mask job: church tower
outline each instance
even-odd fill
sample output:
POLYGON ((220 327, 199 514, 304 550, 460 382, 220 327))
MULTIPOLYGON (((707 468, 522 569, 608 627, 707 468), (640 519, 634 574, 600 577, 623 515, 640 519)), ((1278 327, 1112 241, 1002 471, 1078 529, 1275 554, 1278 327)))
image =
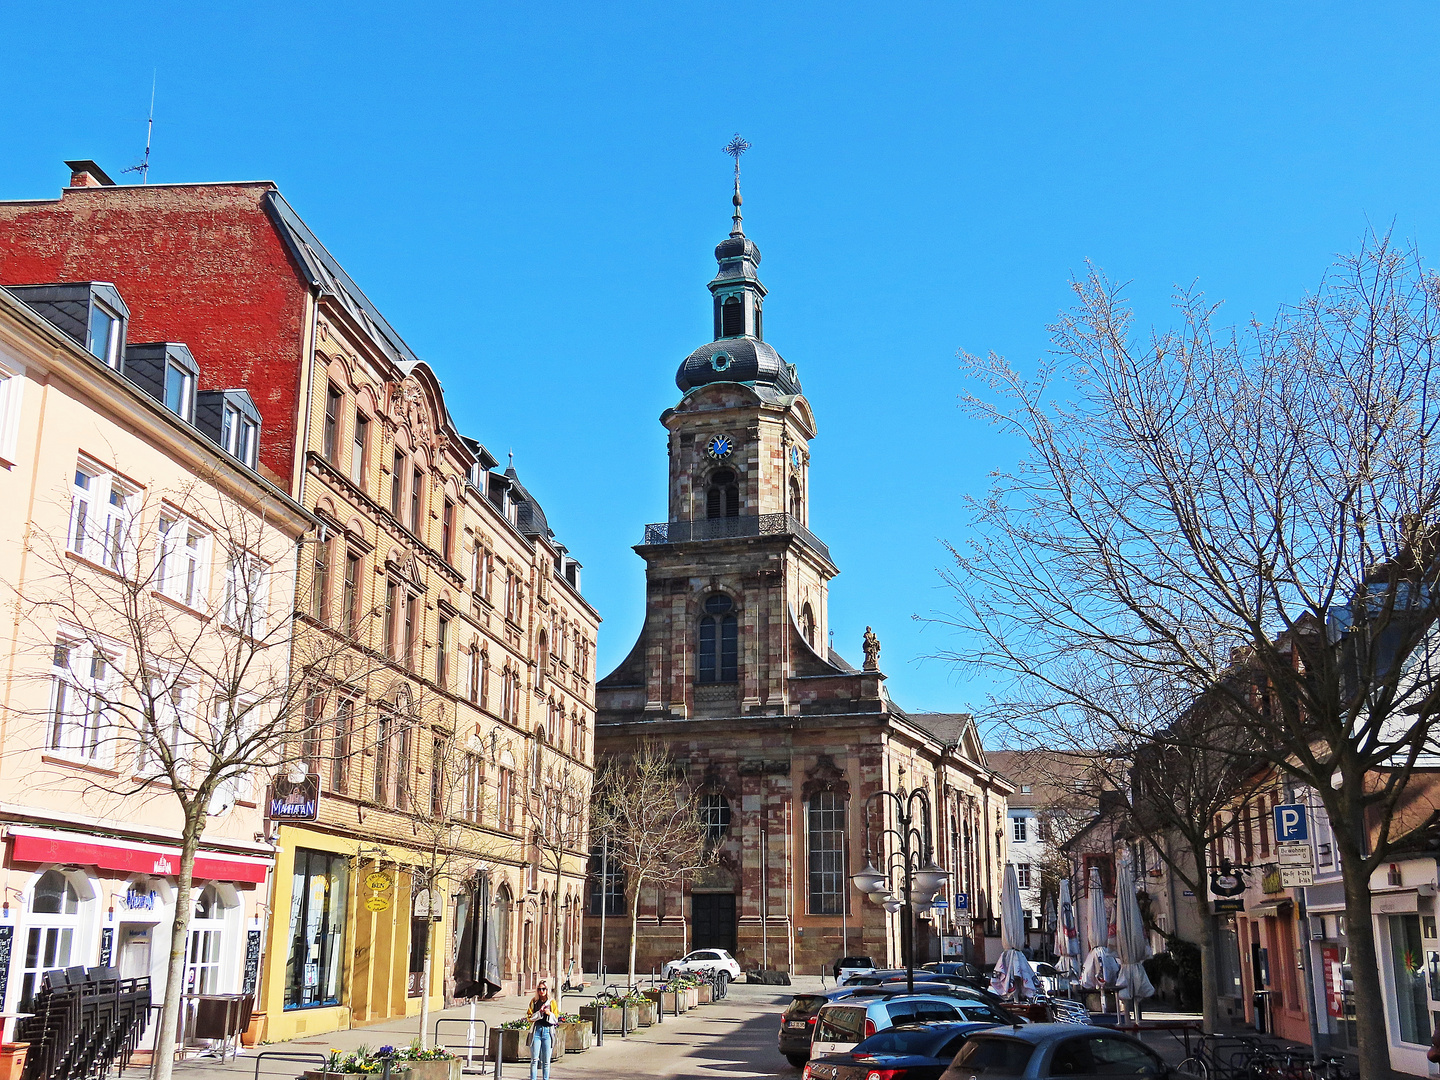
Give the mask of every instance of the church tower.
MULTIPOLYGON (((682 763, 718 862, 676 884, 642 890, 636 948, 642 970, 697 948, 728 948, 744 966, 811 971, 846 954, 898 959, 897 923, 873 903, 859 904, 848 875, 871 858, 864 839, 886 819, 871 798, 878 790, 924 788, 930 796, 942 864, 955 868, 954 887, 981 902, 995 893, 1003 834, 997 815, 1008 787, 985 767, 973 719, 959 714, 908 715, 890 700, 878 662, 879 640, 867 632, 861 670, 829 648, 828 588, 837 571, 826 546, 809 528, 810 463, 817 425, 797 372, 765 339, 766 290, 759 278, 760 251, 742 227, 737 140, 726 149, 737 156, 732 229, 715 249, 717 271, 708 283, 713 313, 712 338, 684 358, 675 376, 680 400, 660 416, 668 447, 668 520, 645 526, 637 552, 646 562, 645 624, 627 658, 596 685, 596 762, 628 757, 641 743, 659 741, 682 763)), ((583 964, 600 963, 601 941, 611 970, 627 963, 628 933, 602 930, 599 915, 624 911, 624 880, 593 850, 583 964)), ((919 924, 924 959, 939 959, 941 924, 928 917, 919 924)))
POLYGON ((669 476, 668 521, 648 525, 637 551, 647 562, 646 624, 636 648, 618 670, 600 684, 601 708, 676 719, 796 712, 799 702, 792 688, 795 677, 838 674, 848 669, 828 657, 828 585, 838 572, 825 545, 808 528, 810 444, 817 434, 815 420, 796 371, 764 338, 763 312, 766 289, 759 279, 760 249, 744 232, 737 160, 731 234, 715 248, 717 271, 708 284, 713 306, 713 338, 683 360, 675 377, 682 399, 659 418, 668 431, 669 476))

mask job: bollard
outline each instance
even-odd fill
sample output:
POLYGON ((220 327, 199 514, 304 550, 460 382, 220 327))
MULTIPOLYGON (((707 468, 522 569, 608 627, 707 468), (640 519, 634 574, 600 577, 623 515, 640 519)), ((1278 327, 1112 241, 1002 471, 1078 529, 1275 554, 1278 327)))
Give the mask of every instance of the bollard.
MULTIPOLYGON (((494 1080, 501 1080, 503 1055, 502 1053, 503 1037, 494 1039, 495 1049, 494 1072, 494 1080)), ((500 1030, 491 1028, 492 1032, 500 1030)))
POLYGON ((594 1020, 594 1046, 603 1046, 604 1034, 603 1007, 599 1006, 597 1001, 596 1012, 594 1020))
POLYGON ((621 1025, 621 1038, 628 1037, 627 1022, 627 1009, 622 1000, 619 1006, 621 1025))

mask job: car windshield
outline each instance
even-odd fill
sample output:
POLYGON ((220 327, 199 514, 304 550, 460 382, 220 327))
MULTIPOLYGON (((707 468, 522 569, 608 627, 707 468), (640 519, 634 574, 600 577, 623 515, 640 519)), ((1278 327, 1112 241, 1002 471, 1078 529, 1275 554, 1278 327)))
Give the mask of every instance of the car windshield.
POLYGON ((826 997, 814 995, 796 995, 786 1010, 784 1016, 788 1018, 799 1015, 808 1015, 817 1012, 826 1002, 826 997))
POLYGON ((855 1007, 843 1007, 822 1010, 814 1038, 816 1042, 856 1043, 862 1039, 866 1014, 866 1009, 855 1007))
POLYGON ((1002 1016, 995 1010, 985 1003, 961 1003, 956 1006, 961 1014, 966 1020, 980 1022, 1001 1023, 1009 1023, 1008 1019, 1002 1016))
POLYGON ((1034 1044, 1016 1039, 979 1036, 969 1040, 955 1058, 954 1065, 975 1074, 1020 1075, 1024 1073, 1034 1049, 1034 1044))
POLYGON ((844 957, 840 962, 840 967, 874 967, 873 960, 868 957, 844 957))
POLYGON ((854 1048, 855 1055, 904 1055, 933 1056, 935 1049, 944 1044, 952 1034, 951 1029, 889 1029, 866 1038, 854 1048))

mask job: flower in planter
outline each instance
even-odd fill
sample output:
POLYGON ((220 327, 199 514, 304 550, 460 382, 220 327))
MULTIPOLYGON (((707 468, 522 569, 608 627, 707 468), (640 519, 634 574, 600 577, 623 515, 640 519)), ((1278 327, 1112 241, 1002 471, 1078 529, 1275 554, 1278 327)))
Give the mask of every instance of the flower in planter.
POLYGON ((441 1047, 437 1047, 426 1049, 421 1047, 418 1036, 408 1047, 396 1053, 396 1057, 405 1060, 427 1061, 436 1060, 449 1060, 458 1056, 441 1047))
POLYGON ((587 1023, 578 1013, 562 1013, 560 1016, 560 1023, 587 1023))
POLYGON ((523 1018, 518 1018, 503 1022, 500 1026, 500 1030, 523 1030, 527 1029, 531 1026, 531 1022, 523 1018))

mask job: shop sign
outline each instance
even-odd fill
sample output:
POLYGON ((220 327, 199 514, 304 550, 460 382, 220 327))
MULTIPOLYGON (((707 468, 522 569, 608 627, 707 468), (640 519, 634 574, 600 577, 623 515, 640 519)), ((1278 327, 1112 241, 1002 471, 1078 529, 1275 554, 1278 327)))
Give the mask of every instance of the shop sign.
POLYGON ((1240 912, 1245 910, 1243 898, 1235 898, 1231 899, 1217 899, 1212 902, 1214 913, 1218 914, 1240 912))
POLYGON ((113 927, 104 927, 101 931, 101 939, 99 957, 99 967, 108 967, 112 965, 114 952, 114 938, 115 932, 113 927))
POLYGON ((442 914, 438 897, 429 888, 420 888, 415 891, 412 901, 412 917, 419 919, 429 919, 437 921, 441 919, 442 914))
POLYGON ((942 958, 958 960, 962 954, 962 938, 958 936, 941 936, 941 943, 942 958))
POLYGON ((1305 865, 1303 866, 1281 866, 1279 871, 1282 887, 1287 888, 1314 886, 1314 870, 1312 866, 1305 865))
POLYGON ((1237 895, 1245 891, 1246 885, 1239 873, 1231 871, 1213 873, 1210 880, 1210 891, 1217 896, 1228 897, 1237 895))
POLYGON ((320 777, 313 773, 298 780, 282 773, 276 776, 272 782, 267 800, 266 815, 268 820, 289 821, 317 821, 320 796, 320 777))
POLYGON ((1321 950, 1321 962, 1324 978, 1327 1015, 1333 1018, 1340 1018, 1343 1014, 1342 990, 1343 986, 1343 976, 1338 946, 1323 946, 1321 950))
POLYGON ((375 895, 366 900, 364 907, 373 913, 377 913, 382 912, 388 909, 390 905, 389 899, 383 896, 375 895))
POLYGON ((1266 870, 1261 881, 1262 891, 1267 894, 1280 893, 1284 889, 1278 865, 1271 865, 1266 870))
POLYGON ((156 893, 152 890, 142 890, 133 886, 128 888, 124 898, 124 906, 128 911, 154 910, 156 901, 156 893))
POLYGON ((388 891, 391 886, 391 878, 386 872, 371 872, 366 879, 366 887, 376 892, 388 891))

